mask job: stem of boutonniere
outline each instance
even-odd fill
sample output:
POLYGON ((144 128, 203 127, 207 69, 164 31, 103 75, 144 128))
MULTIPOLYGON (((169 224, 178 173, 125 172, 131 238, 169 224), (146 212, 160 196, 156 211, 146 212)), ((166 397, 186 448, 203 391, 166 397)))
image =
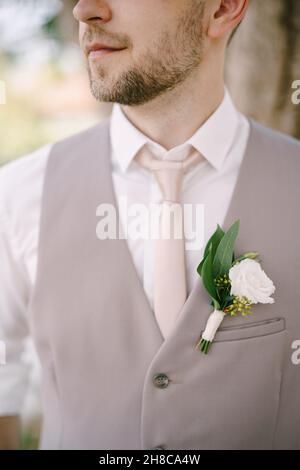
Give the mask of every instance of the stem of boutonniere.
POLYGON ((214 310, 210 315, 206 324, 205 330, 204 331, 199 342, 197 343, 196 348, 205 354, 207 354, 210 348, 212 342, 219 327, 222 322, 224 317, 227 314, 223 311, 219 310, 214 310))

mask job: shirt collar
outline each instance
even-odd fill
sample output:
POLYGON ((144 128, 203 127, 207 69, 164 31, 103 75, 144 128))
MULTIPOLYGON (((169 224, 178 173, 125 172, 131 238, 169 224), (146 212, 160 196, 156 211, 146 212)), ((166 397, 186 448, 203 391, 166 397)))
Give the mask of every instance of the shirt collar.
MULTIPOLYGON (((220 170, 227 155, 230 150, 235 138, 239 120, 239 114, 234 105, 227 89, 225 88, 224 98, 218 108, 192 136, 185 143, 173 148, 169 151, 176 155, 176 151, 184 147, 191 145, 199 151, 204 157, 216 170, 220 170)), ((110 123, 110 136, 114 157, 120 166, 123 172, 127 171, 138 151, 146 144, 151 146, 156 149, 156 154, 161 155, 167 152, 162 146, 150 139, 132 124, 123 112, 121 107, 118 103, 114 103, 110 123)))

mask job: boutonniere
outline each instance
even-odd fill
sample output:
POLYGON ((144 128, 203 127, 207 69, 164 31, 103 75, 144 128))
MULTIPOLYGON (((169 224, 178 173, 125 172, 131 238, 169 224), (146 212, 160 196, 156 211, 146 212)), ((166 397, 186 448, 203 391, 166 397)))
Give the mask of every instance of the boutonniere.
POLYGON ((205 248, 203 258, 197 269, 198 274, 202 277, 203 284, 211 299, 211 304, 214 309, 209 317, 204 331, 199 342, 197 343, 196 348, 207 354, 215 335, 225 316, 235 316, 240 315, 245 317, 252 313, 251 309, 253 304, 260 303, 273 303, 274 299, 270 296, 275 292, 275 286, 262 269, 258 258, 260 253, 252 252, 248 252, 235 259, 234 252, 234 246, 239 230, 239 221, 236 221, 229 229, 226 234, 219 225, 214 233, 209 240, 205 248))

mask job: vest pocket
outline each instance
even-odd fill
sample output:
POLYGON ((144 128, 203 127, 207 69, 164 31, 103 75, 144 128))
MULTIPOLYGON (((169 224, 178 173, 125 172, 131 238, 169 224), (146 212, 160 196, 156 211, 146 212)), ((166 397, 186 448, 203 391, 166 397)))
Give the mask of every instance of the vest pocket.
POLYGON ((246 318, 243 323, 237 325, 225 327, 221 326, 217 332, 215 337, 214 342, 231 341, 247 339, 275 334, 285 330, 285 318, 272 318, 264 320, 255 322, 247 323, 246 318))
MULTIPOLYGON (((201 400, 197 402, 197 412, 195 412, 195 429, 197 423, 205 423, 194 442, 194 448, 213 449, 271 449, 273 445, 273 437, 276 427, 281 391, 281 385, 286 349, 286 327, 284 318, 271 318, 250 323, 222 327, 217 333, 207 357, 198 351, 197 362, 195 360, 194 383, 188 385, 196 390, 201 400)), ((196 398, 193 394, 186 399, 190 403, 195 402, 196 398)))

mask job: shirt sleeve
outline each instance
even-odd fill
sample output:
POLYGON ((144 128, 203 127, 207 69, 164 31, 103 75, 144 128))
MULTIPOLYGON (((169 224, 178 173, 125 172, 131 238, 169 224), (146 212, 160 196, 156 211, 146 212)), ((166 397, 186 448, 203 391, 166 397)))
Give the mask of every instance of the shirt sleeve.
POLYGON ((29 381, 30 363, 26 357, 26 342, 29 335, 29 330, 25 315, 28 301, 28 279, 20 261, 17 256, 14 237, 9 225, 9 220, 7 215, 1 205, 0 199, 0 341, 2 341, 2 352, 5 351, 5 355, 0 362, 0 415, 13 415, 21 412, 29 381))

